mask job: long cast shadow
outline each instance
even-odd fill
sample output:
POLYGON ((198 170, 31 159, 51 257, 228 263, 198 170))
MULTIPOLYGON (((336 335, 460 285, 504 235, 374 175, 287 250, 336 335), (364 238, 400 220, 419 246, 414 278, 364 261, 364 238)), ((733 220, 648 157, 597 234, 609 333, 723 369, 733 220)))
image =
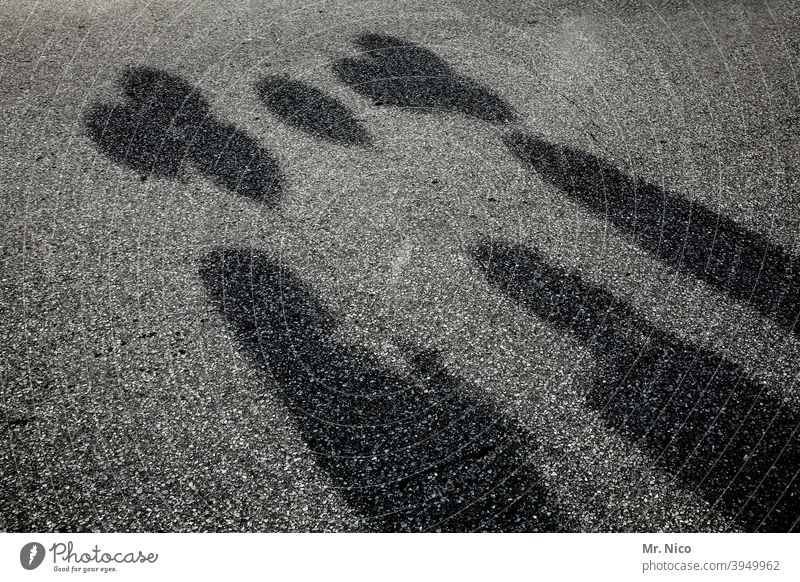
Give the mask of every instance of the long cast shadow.
POLYGON ((268 76, 259 81, 256 86, 257 93, 267 109, 290 125, 320 138, 344 145, 367 145, 370 141, 368 133, 347 107, 338 100, 303 82, 279 76, 268 76))
POLYGON ((542 320, 579 338, 595 355, 601 369, 585 400, 610 426, 652 456, 657 465, 671 472, 688 488, 696 491, 748 530, 785 532, 797 529, 800 516, 800 477, 800 419, 791 406, 768 394, 766 388, 749 380, 740 367, 709 351, 686 343, 647 322, 622 301, 616 300, 611 294, 552 264, 532 248, 496 241, 482 244, 472 254, 492 284, 542 320))
POLYGON ((403 346, 410 371, 407 375, 389 370, 367 351, 346 345, 335 337, 335 321, 322 305, 313 290, 287 268, 263 254, 247 250, 223 250, 206 255, 199 270, 215 305, 221 311, 241 350, 275 382, 279 396, 293 412, 298 427, 316 459, 346 501, 364 517, 364 529, 376 531, 553 531, 566 528, 546 490, 539 484, 540 478, 526 463, 525 450, 536 444, 533 436, 508 421, 491 406, 470 396, 470 387, 446 370, 435 352, 403 346))
POLYGON ((187 164, 191 163, 204 175, 221 187, 252 199, 272 204, 278 202, 282 179, 277 160, 252 138, 229 123, 216 119, 210 111, 209 105, 197 88, 181 78, 161 70, 144 67, 135 67, 125 70, 119 82, 127 99, 122 103, 95 104, 85 112, 83 121, 89 136, 103 153, 115 162, 138 171, 143 176, 177 178, 183 173, 187 164))
POLYGON ((512 108, 496 93, 476 82, 459 74, 432 51, 407 41, 389 36, 374 34, 364 34, 355 43, 366 52, 363 57, 342 59, 334 64, 334 71, 341 80, 357 92, 370 98, 378 105, 388 105, 421 110, 436 110, 460 113, 493 123, 513 122, 516 116, 512 108))
POLYGON ((540 138, 515 132, 505 140, 514 154, 538 172, 540 176, 619 228, 634 239, 636 243, 670 266, 685 271, 728 294, 734 299, 747 303, 785 328, 800 333, 795 327, 800 310, 800 263, 794 255, 781 246, 700 204, 623 173, 607 162, 584 151, 552 144, 540 138))

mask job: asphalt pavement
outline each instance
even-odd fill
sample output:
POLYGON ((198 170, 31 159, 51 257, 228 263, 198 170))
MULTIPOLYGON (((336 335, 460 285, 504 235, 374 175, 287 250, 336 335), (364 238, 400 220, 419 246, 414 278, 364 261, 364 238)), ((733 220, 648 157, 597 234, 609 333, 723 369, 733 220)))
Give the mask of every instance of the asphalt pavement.
POLYGON ((0 531, 787 531, 800 529, 800 203, 800 7, 792 1, 320 1, 5 1, 0 9, 0 531))

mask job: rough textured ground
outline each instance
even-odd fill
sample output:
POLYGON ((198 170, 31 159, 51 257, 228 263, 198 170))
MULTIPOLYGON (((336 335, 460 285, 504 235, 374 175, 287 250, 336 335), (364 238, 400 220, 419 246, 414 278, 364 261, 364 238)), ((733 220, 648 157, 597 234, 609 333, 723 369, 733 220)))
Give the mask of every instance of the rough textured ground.
POLYGON ((800 198, 798 163, 800 11, 792 1, 346 1, 118 2, 4 0, 0 13, 2 150, 0 210, 0 530, 117 531, 501 530, 506 531, 788 531, 800 516, 799 406, 800 198))

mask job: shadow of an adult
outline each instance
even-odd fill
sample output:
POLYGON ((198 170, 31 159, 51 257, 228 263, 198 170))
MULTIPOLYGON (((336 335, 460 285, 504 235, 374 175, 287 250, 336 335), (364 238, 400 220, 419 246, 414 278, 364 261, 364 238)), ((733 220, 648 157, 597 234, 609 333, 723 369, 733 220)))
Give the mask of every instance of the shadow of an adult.
POLYGON ((496 241, 484 243, 472 253, 489 280, 509 297, 538 317, 561 330, 572 333, 593 352, 601 369, 585 401, 613 428, 652 457, 655 464, 672 473, 686 488, 694 490, 748 531, 786 531, 797 529, 800 516, 800 491, 798 487, 800 464, 800 419, 791 406, 747 378, 740 367, 709 351, 686 343, 652 325, 606 291, 584 282, 580 277, 551 264, 534 249, 496 241))
POLYGON ((277 386, 278 395, 294 415, 295 422, 320 467, 326 471, 339 494, 363 517, 362 528, 373 531, 552 531, 563 528, 551 498, 540 484, 539 476, 527 465, 526 456, 536 439, 508 421, 493 408, 470 394, 471 389, 445 369, 435 352, 403 347, 410 372, 405 374, 388 369, 368 352, 345 344, 335 337, 335 322, 311 289, 287 268, 260 253, 247 250, 226 250, 209 253, 202 262, 201 275, 216 306, 221 312, 241 349, 277 386))
POLYGON ((344 145, 367 145, 370 141, 368 133, 347 107, 338 100, 303 82, 279 76, 269 76, 256 83, 256 90, 261 100, 270 112, 279 117, 288 124, 319 138, 344 145))
POLYGON ((640 246, 668 265, 686 272, 756 309, 786 329, 800 332, 794 327, 800 311, 800 264, 795 256, 781 246, 700 204, 623 173, 607 162, 586 152, 552 144, 541 139, 515 132, 506 139, 509 148, 544 179, 560 189, 628 235, 640 246))
POLYGON ((372 99, 376 105, 389 105, 413 109, 455 112, 493 123, 506 123, 515 120, 515 112, 499 95, 475 81, 460 75, 432 51, 394 37, 374 34, 365 34, 355 42, 365 53, 362 57, 341 59, 334 64, 334 70, 338 77, 355 91, 372 99))
POLYGON ((117 163, 135 170, 144 176, 176 178, 182 175, 187 164, 191 163, 205 176, 221 187, 252 199, 272 204, 277 202, 280 194, 282 178, 276 159, 249 136, 232 125, 217 119, 211 114, 209 105, 197 88, 181 78, 161 70, 144 67, 126 69, 119 82, 127 99, 122 103, 92 105, 85 113, 83 121, 89 135, 100 151, 117 163))

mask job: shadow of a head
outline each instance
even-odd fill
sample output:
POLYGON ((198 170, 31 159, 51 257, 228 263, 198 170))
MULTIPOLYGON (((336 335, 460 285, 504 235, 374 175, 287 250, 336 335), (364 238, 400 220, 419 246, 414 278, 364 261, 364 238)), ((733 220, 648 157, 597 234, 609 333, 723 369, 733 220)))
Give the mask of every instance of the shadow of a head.
POLYGON ((461 75, 454 70, 433 51, 394 37, 367 33, 357 40, 357 45, 365 51, 361 57, 341 59, 334 64, 334 70, 339 78, 357 92, 372 99, 376 105, 388 105, 424 111, 439 111, 460 113, 492 123, 506 123, 514 121, 516 115, 510 105, 494 92, 475 81, 461 75))
POLYGON ((475 395, 476 390, 448 371, 437 352, 399 341, 407 371, 392 370, 367 351, 339 340, 334 320, 311 287, 284 266, 263 254, 246 250, 224 250, 206 255, 199 270, 214 304, 223 315, 239 347, 264 374, 288 409, 315 459, 345 501, 363 517, 363 529, 376 531, 471 530, 518 531, 551 531, 567 527, 557 515, 556 504, 527 458, 538 445, 535 438, 475 395))
POLYGON ((347 107, 338 100, 303 82, 280 76, 270 76, 259 81, 256 86, 257 93, 268 110, 288 124, 312 135, 332 142, 347 145, 367 145, 370 141, 368 133, 347 107))
POLYGON ((282 180, 276 159, 245 133, 213 116, 201 91, 182 78, 162 70, 146 67, 130 67, 122 74, 119 83, 126 99, 123 103, 94 104, 84 113, 83 122, 88 134, 99 150, 116 163, 135 170, 145 176, 175 178, 182 174, 187 164, 192 163, 202 174, 221 187, 247 197, 272 204, 276 203, 280 193, 282 180))
POLYGON ((178 127, 193 124, 200 124, 209 114, 209 105, 198 89, 182 78, 162 70, 149 67, 129 67, 124 72, 120 80, 120 85, 125 95, 129 98, 131 103, 143 115, 147 115, 153 123, 161 123, 172 124, 178 127))

